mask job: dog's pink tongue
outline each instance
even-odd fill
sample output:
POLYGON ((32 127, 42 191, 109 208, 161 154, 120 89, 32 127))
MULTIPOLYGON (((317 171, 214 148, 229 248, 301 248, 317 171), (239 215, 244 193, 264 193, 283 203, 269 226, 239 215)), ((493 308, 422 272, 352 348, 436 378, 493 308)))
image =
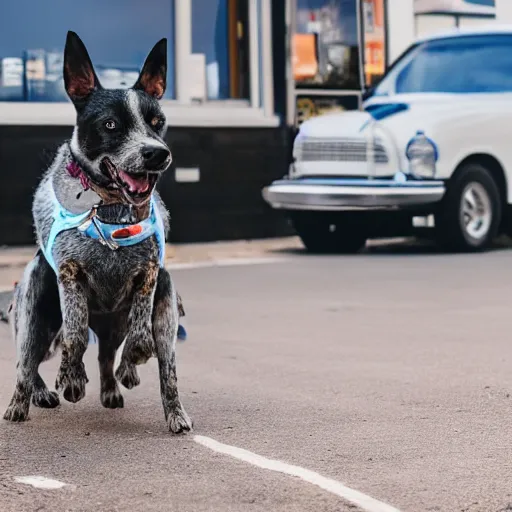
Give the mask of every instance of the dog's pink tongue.
POLYGON ((149 188, 149 181, 147 176, 142 176, 138 178, 123 171, 119 169, 118 173, 121 178, 129 187, 130 192, 135 193, 145 193, 149 188))

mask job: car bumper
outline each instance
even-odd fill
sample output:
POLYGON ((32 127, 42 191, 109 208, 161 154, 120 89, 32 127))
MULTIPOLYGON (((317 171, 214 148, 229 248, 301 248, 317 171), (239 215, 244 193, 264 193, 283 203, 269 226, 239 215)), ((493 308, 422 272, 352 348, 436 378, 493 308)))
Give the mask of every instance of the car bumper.
POLYGON ((338 211, 350 209, 384 209, 405 208, 432 204, 438 202, 443 198, 445 191, 445 185, 443 181, 421 181, 413 180, 400 182, 393 179, 349 179, 345 178, 323 179, 302 178, 300 179, 280 180, 263 189, 262 195, 266 202, 276 209, 296 210, 317 210, 338 211))

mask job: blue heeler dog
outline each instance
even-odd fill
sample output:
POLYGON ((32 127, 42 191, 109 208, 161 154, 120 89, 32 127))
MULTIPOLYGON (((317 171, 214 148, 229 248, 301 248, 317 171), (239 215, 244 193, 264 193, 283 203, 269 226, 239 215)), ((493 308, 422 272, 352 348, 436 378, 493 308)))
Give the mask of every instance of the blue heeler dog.
POLYGON ((171 164, 171 153, 164 141, 165 118, 158 102, 166 92, 167 42, 164 38, 152 49, 133 88, 126 90, 104 90, 100 84, 85 46, 76 33, 68 32, 64 58, 64 78, 66 90, 76 109, 77 121, 71 140, 61 146, 54 161, 35 192, 33 214, 39 250, 27 267, 15 291, 12 312, 12 325, 17 345, 17 378, 15 391, 3 419, 14 421, 27 421, 31 399, 35 406, 52 408, 59 404, 58 394, 49 390, 38 372, 40 363, 61 347, 62 357, 55 385, 67 401, 75 403, 85 397, 87 379, 83 359, 88 343, 88 329, 92 329, 98 337, 102 405, 108 408, 124 407, 117 380, 129 389, 140 383, 136 367, 156 355, 158 361, 161 396, 168 429, 175 433, 191 430, 192 424, 179 399, 176 374, 175 347, 179 317, 179 299, 170 276, 163 265, 166 234, 169 226, 168 212, 154 188, 158 178, 171 164), (114 375, 115 354, 124 341, 119 365, 114 375))

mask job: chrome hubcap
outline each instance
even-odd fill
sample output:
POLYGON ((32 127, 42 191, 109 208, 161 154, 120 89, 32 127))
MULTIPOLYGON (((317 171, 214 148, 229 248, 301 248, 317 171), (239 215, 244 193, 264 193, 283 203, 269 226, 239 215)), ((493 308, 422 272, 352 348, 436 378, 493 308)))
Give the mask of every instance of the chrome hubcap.
POLYGON ((486 236, 490 228, 492 221, 492 212, 491 201, 487 192, 483 186, 477 182, 471 182, 465 186, 462 196, 461 211, 461 219, 462 225, 465 229, 467 235, 474 240, 480 240, 486 236))

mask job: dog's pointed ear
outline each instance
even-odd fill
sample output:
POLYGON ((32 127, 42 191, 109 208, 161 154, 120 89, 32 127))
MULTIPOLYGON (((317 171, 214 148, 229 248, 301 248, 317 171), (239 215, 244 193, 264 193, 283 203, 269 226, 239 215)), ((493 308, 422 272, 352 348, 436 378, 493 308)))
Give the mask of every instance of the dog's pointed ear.
POLYGON ((64 76, 65 88, 68 95, 73 102, 78 102, 87 98, 93 91, 101 88, 101 86, 95 72, 90 58, 86 48, 83 42, 75 32, 69 31, 67 34, 64 56, 64 76))
POLYGON ((163 97, 166 89, 167 61, 167 39, 163 38, 154 46, 146 59, 138 79, 133 88, 138 90, 142 90, 151 96, 159 100, 163 97))

